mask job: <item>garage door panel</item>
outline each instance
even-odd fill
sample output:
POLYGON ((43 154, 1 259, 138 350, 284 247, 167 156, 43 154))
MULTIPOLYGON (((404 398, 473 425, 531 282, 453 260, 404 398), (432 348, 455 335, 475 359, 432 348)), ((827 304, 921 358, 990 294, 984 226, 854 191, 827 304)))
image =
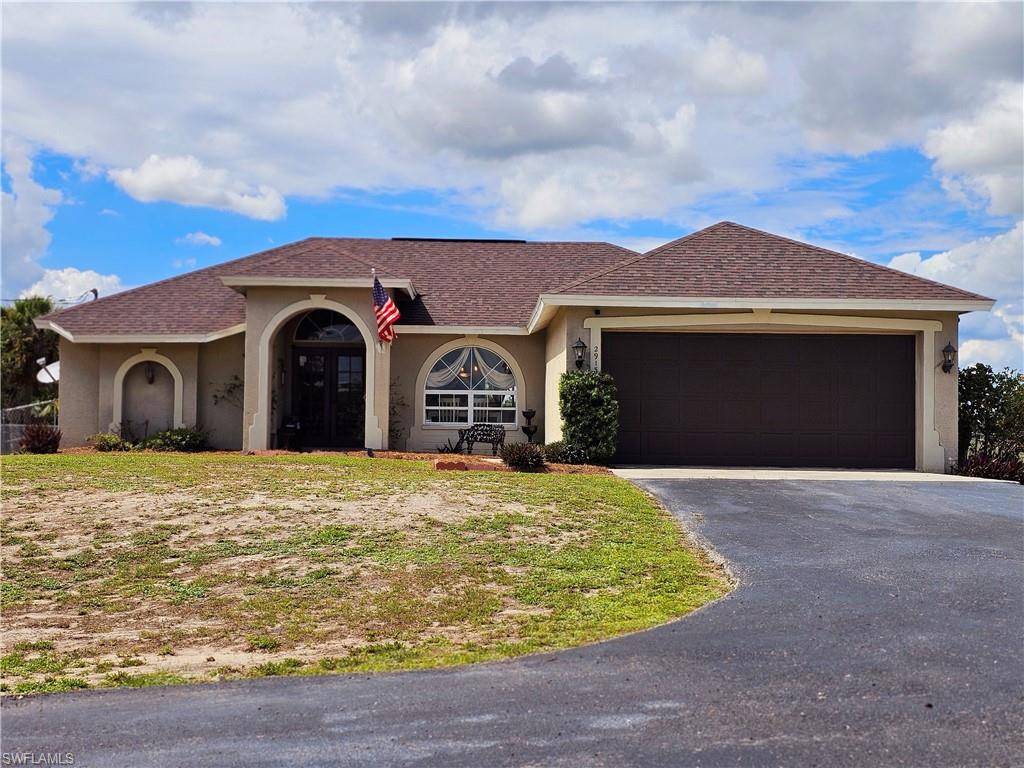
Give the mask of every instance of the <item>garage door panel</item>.
POLYGON ((628 456, 638 457, 642 455, 642 433, 638 430, 626 430, 620 429, 618 440, 618 450, 621 455, 628 456))
POLYGON ((902 456, 907 452, 913 450, 913 443, 904 433, 880 433, 875 436, 878 454, 887 458, 896 458, 902 456))
POLYGON ((791 432, 784 432, 780 433, 763 433, 761 437, 762 454, 769 459, 784 459, 789 460, 793 458, 795 454, 795 445, 794 434, 791 432))
POLYGON ((714 370, 707 370, 703 371, 687 371, 680 376, 678 386, 677 393, 698 399, 713 398, 717 400, 720 394, 719 381, 719 374, 714 370))
MULTIPOLYGON (((695 334, 690 337, 686 344, 687 366, 699 366, 703 363, 705 367, 713 366, 719 358, 720 348, 716 342, 716 334, 695 334)), ((661 334, 659 335, 674 337, 677 350, 679 343, 679 334, 661 334)))
POLYGON ((834 403, 830 400, 814 400, 806 398, 799 402, 797 424, 797 429, 804 431, 824 431, 833 432, 836 427, 835 420, 834 403))
POLYGON ((620 429, 640 428, 641 420, 641 414, 643 401, 641 397, 620 388, 618 393, 620 412, 620 429))
POLYGON ((721 413, 718 417, 718 422, 724 431, 737 431, 752 430, 759 431, 759 425, 761 414, 761 402, 757 400, 744 400, 732 399, 726 406, 721 408, 721 413))
POLYGON ((680 415, 682 404, 679 398, 675 397, 665 397, 651 398, 643 404, 642 412, 641 429, 655 431, 679 431, 682 425, 680 415))
POLYGON ((873 449, 873 438, 871 434, 862 432, 860 433, 838 432, 836 443, 836 458, 843 464, 855 463, 859 458, 872 454, 873 449))
POLYGON ((680 445, 680 434, 676 432, 658 432, 653 431, 645 433, 645 447, 649 456, 654 460, 674 461, 681 454, 680 445))
POLYGON ((797 433, 797 447, 796 454, 800 457, 806 459, 810 466, 820 466, 822 461, 835 459, 836 452, 835 450, 836 436, 833 432, 819 433, 805 433, 797 433))
POLYGON ((605 369, 615 377, 620 391, 621 429, 618 457, 620 461, 734 465, 912 467, 914 460, 914 342, 911 336, 800 334, 625 333, 607 332, 602 355, 605 369))
POLYGON ((771 369, 760 372, 761 394, 766 397, 788 397, 798 392, 799 386, 799 375, 796 367, 786 369, 771 369))
POLYGON ((852 431, 862 429, 873 423, 873 413, 872 404, 865 399, 838 400, 835 405, 835 425, 838 430, 852 431))

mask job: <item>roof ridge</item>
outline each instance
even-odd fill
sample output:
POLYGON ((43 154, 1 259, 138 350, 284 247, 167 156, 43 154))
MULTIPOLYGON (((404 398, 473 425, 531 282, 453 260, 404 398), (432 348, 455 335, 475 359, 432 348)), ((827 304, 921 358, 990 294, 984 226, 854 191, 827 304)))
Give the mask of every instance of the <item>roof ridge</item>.
MULTIPOLYGON (((347 257, 365 266, 370 270, 379 269, 392 277, 399 277, 388 268, 377 267, 339 245, 339 241, 369 240, 373 241, 388 242, 383 238, 342 238, 320 237, 307 237, 298 243, 315 241, 335 250, 339 250, 347 257)), ((310 249, 303 249, 295 252, 282 253, 260 265, 263 267, 267 267, 279 264, 291 257, 307 253, 310 249)))
POLYGON ((769 237, 773 239, 813 249, 834 256, 838 256, 849 261, 872 268, 883 270, 903 277, 955 291, 967 297, 990 301, 994 299, 934 280, 899 270, 892 267, 855 256, 794 239, 734 222, 721 222, 751 232, 769 237))
POLYGON ((638 253, 620 246, 615 246, 634 254, 634 257, 585 275, 550 292, 552 293, 561 293, 589 281, 603 276, 622 268, 629 266, 657 253, 670 246, 680 242, 696 238, 731 222, 722 221, 670 241, 650 251, 643 253, 638 253))
MULTIPOLYGON (((216 270, 226 266, 258 257, 287 248, 294 248, 315 238, 304 238, 304 239, 243 256, 223 262, 169 277, 97 298, 97 299, 57 310, 40 317, 40 319, 46 319, 61 315, 77 310, 92 307, 115 298, 128 296, 144 290, 216 270)), ((304 253, 308 249, 303 249, 299 252, 304 253)))

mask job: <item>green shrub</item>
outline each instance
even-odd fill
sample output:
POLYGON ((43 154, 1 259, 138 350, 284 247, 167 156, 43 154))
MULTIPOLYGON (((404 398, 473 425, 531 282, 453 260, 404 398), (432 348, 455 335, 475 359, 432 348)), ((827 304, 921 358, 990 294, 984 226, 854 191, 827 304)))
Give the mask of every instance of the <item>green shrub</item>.
POLYGON ((577 370, 563 373, 559 385, 559 404, 563 425, 564 442, 583 451, 590 462, 600 463, 610 460, 616 451, 619 421, 619 409, 615 384, 611 376, 603 372, 591 370, 577 370))
POLYGON ((124 439, 120 435, 110 432, 104 432, 93 435, 88 438, 96 451, 103 452, 113 452, 130 451, 133 447, 132 443, 124 439))
POLYGON ((589 458, 585 449, 579 446, 561 441, 555 441, 544 446, 543 450, 546 460, 551 463, 570 464, 585 464, 589 462, 589 458))
POLYGON ((521 470, 534 470, 542 468, 545 463, 545 457, 541 446, 531 443, 508 443, 501 447, 500 455, 505 464, 514 469, 521 470))
POLYGON ((139 443, 139 448, 157 451, 198 452, 208 449, 207 433, 198 428, 181 427, 156 433, 150 436, 139 443))
POLYGON ((998 373, 989 366, 980 363, 958 371, 959 419, 959 446, 958 465, 967 467, 971 456, 981 456, 985 459, 976 463, 980 466, 990 464, 994 461, 1019 459, 1024 451, 1024 380, 1019 372, 1008 368, 998 373))
POLYGON ((37 454, 51 454, 57 452, 62 436, 62 432, 54 426, 43 424, 29 424, 24 428, 19 445, 23 452, 37 454))

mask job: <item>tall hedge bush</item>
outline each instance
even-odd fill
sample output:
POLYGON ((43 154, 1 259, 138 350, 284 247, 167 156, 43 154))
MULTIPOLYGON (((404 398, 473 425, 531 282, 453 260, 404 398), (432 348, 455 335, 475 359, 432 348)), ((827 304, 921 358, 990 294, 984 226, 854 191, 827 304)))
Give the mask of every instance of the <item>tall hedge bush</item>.
POLYGON ((610 461, 616 450, 619 424, 619 407, 616 388, 612 377, 606 373, 592 370, 574 370, 562 375, 559 385, 559 406, 563 424, 563 439, 565 444, 583 448, 590 462, 599 463, 610 461))
POLYGON ((983 455, 990 457, 1020 458, 1024 451, 1024 380, 1020 372, 1008 368, 998 373, 987 365, 981 363, 958 371, 959 404, 959 450, 958 463, 964 464, 970 456, 983 455))

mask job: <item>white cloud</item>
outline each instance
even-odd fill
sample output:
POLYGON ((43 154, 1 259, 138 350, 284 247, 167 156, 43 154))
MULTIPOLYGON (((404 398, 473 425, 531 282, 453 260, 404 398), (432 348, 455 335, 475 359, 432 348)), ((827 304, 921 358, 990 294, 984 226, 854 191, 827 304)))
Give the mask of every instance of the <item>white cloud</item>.
POLYGON ((41 278, 28 288, 21 292, 20 297, 37 296, 48 296, 58 300, 75 300, 92 289, 97 289, 100 297, 126 290, 127 286, 123 285, 119 276, 111 274, 104 275, 91 270, 82 270, 71 267, 60 269, 45 269, 41 278))
POLYGON ((105 209, 100 210, 99 215, 103 216, 116 217, 121 216, 116 210, 108 208, 103 208, 105 209))
POLYGON ((1001 86, 993 99, 966 119, 954 121, 944 127, 928 131, 924 146, 925 153, 934 160, 936 169, 943 174, 944 186, 953 194, 969 200, 972 195, 981 198, 995 214, 1022 215, 1024 206, 1024 92, 1018 83, 1006 83, 1001 86))
POLYGON ((193 269, 197 264, 197 259, 193 257, 189 257, 172 260, 172 265, 177 269, 193 269))
MULTIPOLYGON (((1019 78, 1019 9, 1009 6, 958 9, 850 4, 456 5, 404 6, 401 13, 376 5, 197 4, 170 11, 115 4, 5 7, 5 130, 56 151, 114 171, 110 177, 135 198, 208 206, 270 221, 285 214, 283 196, 327 196, 338 190, 424 189, 436 192, 490 223, 514 222, 521 227, 577 226, 597 217, 684 217, 695 199, 731 195, 739 201, 783 186, 791 175, 779 164, 815 146, 855 153, 905 142, 920 145, 927 132, 970 118, 993 82, 1019 78), (670 129, 680 110, 693 110, 682 157, 670 129), (550 215, 537 210, 554 190, 576 198, 550 215), (604 182, 641 180, 611 195, 604 182), (45 53, 61 49, 60 64, 45 53), (937 46, 950 47, 949 62, 937 46)), ((831 206, 801 214, 827 220, 831 206)), ((997 181, 982 181, 1002 200, 997 181)))
POLYGON ((283 196, 268 185, 251 186, 231 178, 227 170, 204 167, 198 159, 192 156, 163 157, 153 154, 137 167, 110 170, 108 176, 113 182, 133 198, 142 202, 168 201, 188 206, 203 206, 235 212, 254 219, 275 220, 282 218, 286 210, 283 196))
POLYGON ((953 249, 923 258, 920 253, 908 253, 897 256, 889 262, 892 267, 938 281, 955 285, 997 299, 997 303, 991 313, 971 313, 961 319, 959 359, 963 365, 982 362, 999 367, 1007 365, 1024 371, 1024 223, 1019 222, 1013 229, 999 235, 981 238, 953 249))
POLYGON ((208 246, 217 247, 221 245, 222 241, 219 237, 200 231, 188 233, 182 237, 175 239, 176 244, 196 246, 208 246))
POLYGON ((7 291, 14 291, 39 277, 42 271, 39 261, 45 254, 52 237, 45 227, 54 215, 56 206, 61 204, 63 197, 59 190, 44 187, 34 180, 29 148, 22 143, 6 136, 3 142, 4 171, 10 182, 10 192, 2 192, 2 226, 3 282, 7 291))
POLYGON ((695 74, 704 86, 736 94, 756 92, 764 88, 768 82, 768 70, 765 58, 761 54, 747 52, 740 49, 727 37, 720 35, 713 35, 704 46, 697 57, 694 67, 695 74))
MULTIPOLYGON (((787 231, 847 217, 858 190, 808 196, 787 208, 794 165, 819 149, 850 154, 900 146, 922 147, 928 134, 975 119, 1002 83, 1020 83, 1021 9, 1013 4, 652 4, 198 4, 176 6, 12 4, 4 9, 4 131, 34 144, 81 160, 83 168, 115 169, 111 178, 135 198, 208 206, 270 221, 285 214, 284 197, 324 197, 347 190, 431 192, 482 222, 545 234, 606 219, 654 218, 689 226, 701 200, 763 217, 768 193, 781 205, 771 224, 787 231)), ((935 171, 963 194, 991 199, 993 211, 1013 207, 1011 179, 1004 170, 942 170, 935 171)))

